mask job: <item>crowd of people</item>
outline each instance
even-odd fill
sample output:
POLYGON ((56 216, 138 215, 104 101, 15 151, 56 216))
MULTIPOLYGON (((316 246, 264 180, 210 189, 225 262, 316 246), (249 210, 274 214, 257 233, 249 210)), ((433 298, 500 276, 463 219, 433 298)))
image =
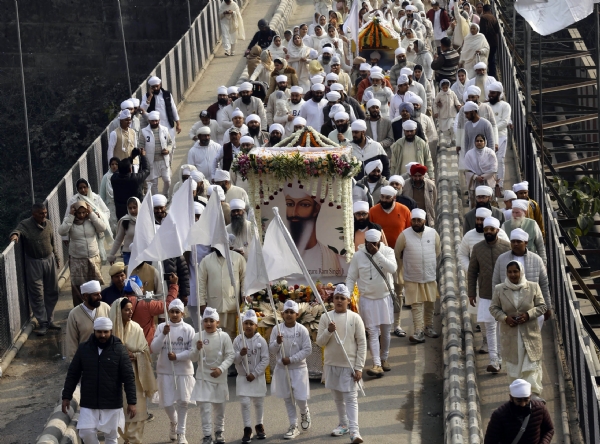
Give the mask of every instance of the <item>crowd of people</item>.
MULTIPOLYGON (((154 398, 170 419, 169 440, 185 443, 187 408, 197 404, 201 409, 203 444, 224 443, 224 405, 229 398, 227 375, 234 375, 244 423, 242 443, 266 437, 263 413, 269 352, 277 355, 270 394, 284 400, 290 423, 284 439, 293 439, 311 427, 307 363, 312 344, 307 329, 296 321, 299 306, 292 300, 285 301, 282 326, 265 339, 257 333, 258 317, 251 308, 244 313, 238 333, 239 306, 252 296, 243 294, 247 255, 252 236, 247 185, 231 168, 236 156, 258 147, 270 147, 307 126, 345 147, 363 164, 353 180, 354 252, 345 281, 334 288, 330 318, 321 316, 316 343, 324 349, 323 379, 337 406, 339 423, 332 436, 350 435, 351 443, 363 443, 358 424, 358 399, 368 348, 373 359, 365 374, 379 379, 389 370, 390 336, 406 337, 401 321, 402 307, 411 307, 413 324, 409 342, 417 345, 440 336, 434 327, 434 307, 439 298, 437 273, 442 247, 436 228, 436 167, 438 150, 456 146, 459 174, 471 209, 464 215, 464 233, 458 258, 467 276, 472 316, 484 334, 479 353, 489 354, 488 373, 497 374, 505 367, 510 383, 510 402, 492 415, 485 443, 550 442, 554 429, 542 396, 542 327, 553 311, 546 270, 545 233, 539 205, 529 197, 526 180, 504 189, 504 160, 511 127, 511 105, 505 101, 495 68, 500 29, 488 2, 375 0, 361 2, 357 20, 361 27, 374 21, 399 35, 390 70, 381 68, 382 50, 355 57, 344 23, 352 18, 352 3, 315 0, 314 22, 296 25, 279 36, 263 19, 245 52, 249 81, 216 89, 216 101, 201 113, 189 132, 192 145, 172 184, 171 165, 181 127, 175 100, 157 76, 150 77, 146 97, 126 99, 109 129, 108 170, 96 195, 87 179, 79 179, 58 233, 67 241, 73 306, 67 321, 67 357, 71 362, 62 396, 64 412, 68 410, 77 383, 81 384, 79 432, 86 444, 98 442, 97 431, 103 432, 107 443, 117 443, 118 433, 129 444, 142 442, 144 423, 150 419, 145 400, 154 398), (138 214, 146 187, 151 188, 155 222, 159 226, 167 216, 171 199, 183 183, 191 183, 196 221, 200 218, 213 192, 221 202, 229 236, 234 285, 220 250, 200 245, 192 252, 163 261, 164 276, 148 261, 127 273, 138 214), (348 308, 355 285, 360 294, 357 314, 348 308), (109 263, 110 282, 103 290, 102 265, 109 263), (194 325, 183 321, 186 306, 194 325)), ((56 237, 45 205, 35 204, 30 218, 22 221, 10 236, 25 247, 27 286, 39 336, 60 328, 52 315, 58 298, 56 237)), ((244 22, 236 2, 224 0, 219 9, 225 56, 235 56, 238 41, 245 38, 244 22)))

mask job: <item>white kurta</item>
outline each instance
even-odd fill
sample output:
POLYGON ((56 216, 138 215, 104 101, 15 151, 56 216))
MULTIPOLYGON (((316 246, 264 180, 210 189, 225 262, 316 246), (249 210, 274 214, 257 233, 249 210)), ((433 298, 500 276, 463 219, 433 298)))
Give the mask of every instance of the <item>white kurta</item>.
POLYGON ((257 333, 251 338, 245 338, 245 345, 242 335, 238 335, 233 342, 233 347, 235 355, 234 361, 238 374, 236 381, 236 396, 262 397, 266 397, 267 391, 265 372, 267 365, 269 365, 269 352, 266 340, 257 333), (250 383, 245 377, 251 373, 256 378, 250 383), (249 350, 245 357, 241 356, 240 351, 245 347, 249 350), (248 366, 246 366, 246 358, 248 361, 248 366))

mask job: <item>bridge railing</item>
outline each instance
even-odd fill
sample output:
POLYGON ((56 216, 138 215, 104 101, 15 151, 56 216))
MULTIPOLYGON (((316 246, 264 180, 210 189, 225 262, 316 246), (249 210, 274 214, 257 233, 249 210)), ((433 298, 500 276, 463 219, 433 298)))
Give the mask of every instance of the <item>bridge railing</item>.
MULTIPOLYGON (((218 15, 220 0, 211 0, 196 18, 189 29, 163 59, 157 65, 147 77, 155 75, 161 78, 164 86, 172 93, 176 103, 181 103, 197 76, 206 65, 220 38, 220 27, 218 15)), ((31 316, 24 273, 22 244, 11 243, 0 255, 0 356, 4 355, 13 344, 31 316)), ((107 170, 108 126, 83 154, 48 195, 45 201, 50 219, 55 229, 55 237, 63 271, 68 263, 68 249, 57 232, 67 208, 67 203, 75 192, 74 185, 79 178, 84 178, 89 181, 93 190, 97 192, 104 174, 107 170)), ((134 96, 141 100, 147 92, 147 79, 134 91, 134 96)), ((236 0, 241 9, 249 0, 236 0)))
MULTIPOLYGON (((529 195, 542 206, 547 239, 546 249, 548 260, 547 268, 556 319, 558 323, 568 367, 573 380, 578 410, 580 428, 585 442, 592 443, 600 443, 600 393, 593 360, 590 353, 594 352, 594 344, 590 344, 590 337, 584 327, 585 320, 579 309, 579 303, 569 273, 577 274, 577 270, 567 259, 565 248, 578 260, 582 257, 574 246, 568 240, 561 226, 548 191, 551 186, 546 180, 540 161, 538 147, 528 123, 523 93, 520 90, 520 84, 513 58, 514 53, 502 28, 498 53, 500 70, 506 99, 512 105, 512 118, 514 129, 514 139, 521 171, 529 183, 529 195)), ((514 22, 508 25, 515 26, 514 22)))

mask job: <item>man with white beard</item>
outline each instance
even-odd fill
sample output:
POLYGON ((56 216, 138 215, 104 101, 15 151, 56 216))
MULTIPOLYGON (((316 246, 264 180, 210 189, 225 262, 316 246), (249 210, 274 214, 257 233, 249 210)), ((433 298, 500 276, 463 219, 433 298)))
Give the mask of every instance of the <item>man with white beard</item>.
POLYGON ((228 234, 232 234, 235 236, 235 240, 232 245, 234 250, 241 254, 247 261, 248 246, 252 238, 252 223, 246 219, 246 203, 241 199, 232 199, 229 203, 231 211, 230 218, 231 218, 231 222, 226 228, 228 234))
POLYGON ((526 217, 529 204, 527 200, 517 199, 512 202, 512 218, 503 223, 502 228, 509 237, 512 230, 519 228, 526 232, 528 235, 528 250, 537 254, 540 256, 545 264, 547 263, 546 251, 545 248, 543 235, 538 225, 535 220, 526 217))
POLYGON ((474 67, 476 74, 473 78, 470 79, 466 82, 465 87, 468 87, 472 85, 477 86, 480 90, 484 92, 484 97, 489 97, 489 88, 492 84, 496 82, 495 78, 487 75, 487 66, 484 62, 480 62, 476 64, 475 63, 474 67))
POLYGON ((501 100, 503 93, 503 85, 499 82, 495 82, 488 87, 488 95, 489 103, 495 115, 498 131, 498 150, 496 153, 498 163, 497 182, 496 186, 502 191, 503 187, 505 168, 505 159, 507 144, 507 133, 509 128, 512 129, 511 112, 511 105, 504 100, 501 100))
POLYGON ((380 115, 386 118, 389 117, 389 103, 395 95, 390 88, 384 85, 384 75, 380 72, 373 72, 371 75, 371 86, 365 89, 363 96, 363 104, 374 98, 379 100, 381 104, 380 109, 380 115))

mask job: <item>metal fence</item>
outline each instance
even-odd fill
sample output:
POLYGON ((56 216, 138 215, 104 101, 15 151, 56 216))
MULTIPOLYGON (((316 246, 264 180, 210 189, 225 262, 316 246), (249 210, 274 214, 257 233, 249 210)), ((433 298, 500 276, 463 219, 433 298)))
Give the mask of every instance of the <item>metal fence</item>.
MULTIPOLYGON (((550 196, 546 191, 545 178, 538 154, 538 148, 528 123, 523 94, 519 90, 520 83, 517 76, 517 71, 513 63, 513 53, 502 31, 498 55, 506 99, 512 106, 512 119, 514 127, 514 134, 521 171, 529 183, 529 195, 542 205, 547 238, 548 273, 555 312, 563 342, 568 367, 572 376, 578 410, 579 424, 585 443, 600 443, 600 393, 596 378, 595 367, 590 353, 595 353, 594 346, 584 328, 578 300, 572 285, 569 272, 577 273, 567 259, 565 251, 566 235, 561 228, 550 196)), ((568 248, 574 253, 573 246, 567 243, 568 248)))
MULTIPOLYGON (((165 88, 169 90, 178 104, 185 100, 185 94, 207 62, 220 37, 220 29, 218 16, 219 0, 210 0, 206 6, 194 21, 191 27, 147 77, 155 75, 160 77, 165 88)), ((0 255, 0 357, 13 344, 20 332, 30 318, 30 312, 24 278, 23 255, 21 244, 11 244, 0 255)), ((103 175, 107 170, 108 126, 84 153, 47 197, 45 201, 48 208, 49 217, 56 231, 60 225, 67 209, 67 203, 74 194, 74 185, 79 178, 87 178, 93 191, 98 192, 103 175)), ((55 231, 55 236, 62 265, 68 264, 68 250, 60 240, 60 236, 55 231)), ((134 96, 140 99, 144 98, 147 91, 147 79, 134 91, 134 96)), ((236 0, 241 9, 248 0, 236 0)))

